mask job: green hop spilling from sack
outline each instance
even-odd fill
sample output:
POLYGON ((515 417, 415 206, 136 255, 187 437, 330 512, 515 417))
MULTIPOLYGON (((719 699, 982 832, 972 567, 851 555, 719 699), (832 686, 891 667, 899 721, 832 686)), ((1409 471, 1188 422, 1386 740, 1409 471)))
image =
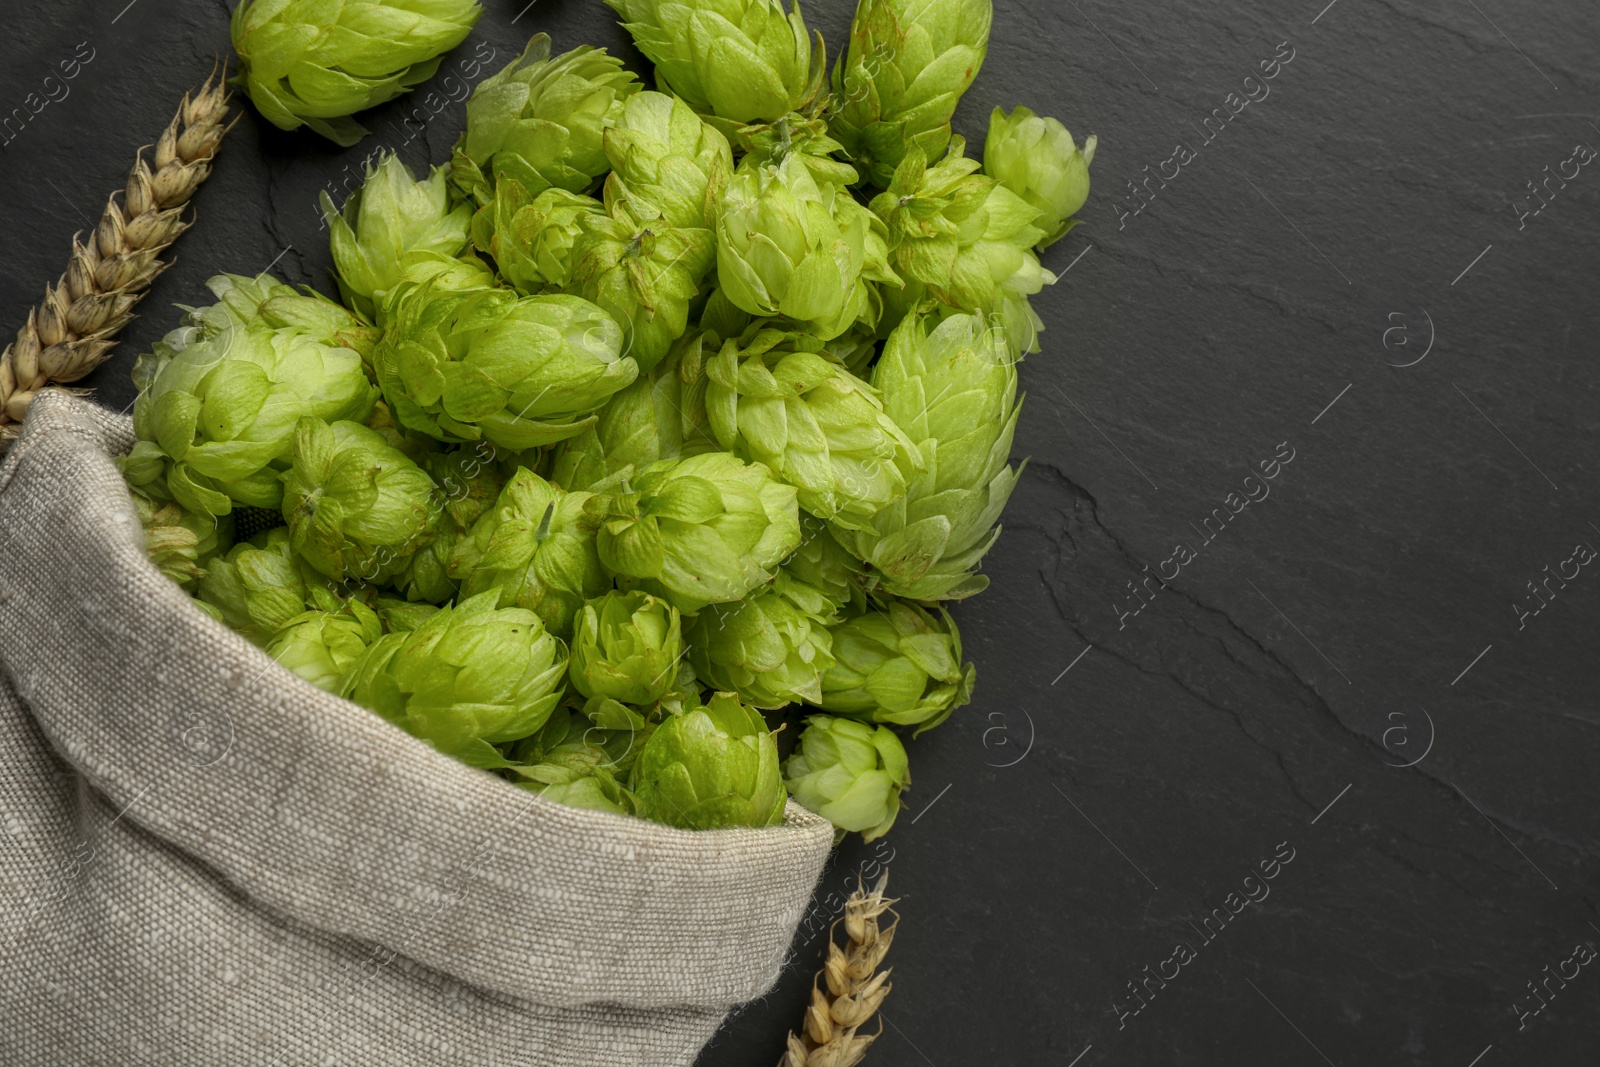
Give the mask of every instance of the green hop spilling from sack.
MULTIPOLYGON (((981 566, 1023 467, 1013 464, 1020 359, 1042 347, 1032 298, 1056 279, 1041 257, 1075 227, 1097 144, 1024 107, 993 112, 981 163, 951 126, 988 49, 990 0, 862 0, 828 83, 825 44, 783 0, 609 0, 654 68, 654 91, 605 50, 581 46, 556 55, 544 34, 473 92, 455 148, 420 178, 390 154, 368 166, 364 188, 338 208, 324 196, 339 303, 263 276, 213 278, 213 304, 193 309, 136 367, 135 444, 121 463, 153 563, 213 619, 269 652, 289 675, 355 701, 419 740, 551 802, 691 829, 773 825, 789 797, 870 840, 890 830, 911 777, 901 735, 922 736, 972 701, 975 680, 951 606, 986 588, 981 566)), ((422 79, 476 18, 476 5, 452 0, 249 0, 234 18, 247 84, 267 118, 348 139, 360 131, 347 116, 422 79)))

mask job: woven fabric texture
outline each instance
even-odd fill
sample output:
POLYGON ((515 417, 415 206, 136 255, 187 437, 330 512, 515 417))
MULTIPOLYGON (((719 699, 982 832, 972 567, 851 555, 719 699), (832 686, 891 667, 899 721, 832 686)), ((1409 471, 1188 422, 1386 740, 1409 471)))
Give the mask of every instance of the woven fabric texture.
POLYGON ((0 472, 0 980, 0 1063, 33 1065, 228 1064, 530 1064, 562 1066, 690 1064, 731 1007, 764 993, 775 980, 832 842, 831 826, 792 803, 779 827, 697 833, 556 805, 441 755, 366 711, 306 684, 198 610, 145 559, 138 522, 112 457, 131 445, 130 421, 56 390, 37 399, 0 472))

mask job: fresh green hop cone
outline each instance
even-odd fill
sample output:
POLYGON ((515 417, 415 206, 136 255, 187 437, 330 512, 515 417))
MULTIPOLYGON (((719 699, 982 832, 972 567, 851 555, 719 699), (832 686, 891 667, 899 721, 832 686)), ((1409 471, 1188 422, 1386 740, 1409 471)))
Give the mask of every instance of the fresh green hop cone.
POLYGON ((1002 241, 1015 250, 1018 259, 1043 238, 1044 231, 1032 225, 1038 213, 1024 200, 981 172, 979 161, 964 157, 965 140, 954 138, 949 154, 930 165, 920 150, 913 150, 897 171, 889 189, 873 199, 871 209, 885 221, 889 233, 891 263, 909 281, 925 285, 942 303, 971 312, 993 301, 993 289, 1006 275, 995 276, 984 260, 985 242, 1002 241))
POLYGON ((883 260, 887 234, 880 222, 833 182, 818 183, 801 155, 790 153, 777 165, 744 169, 730 181, 720 203, 717 228, 717 280, 725 299, 749 314, 760 317, 783 317, 825 341, 843 334, 868 310, 872 280, 896 284, 900 281, 883 260))
MULTIPOLYGON (((308 287, 300 291, 265 273, 255 277, 220 273, 204 283, 215 299, 212 304, 196 307, 181 306, 185 312, 181 325, 164 336, 159 345, 168 356, 203 343, 223 341, 223 352, 235 333, 256 329, 289 330, 329 346, 348 348, 366 356, 380 332, 356 314, 308 287)), ((135 384, 144 385, 157 360, 143 359, 143 366, 135 365, 135 384)))
POLYGON ((825 71, 825 54, 819 34, 814 45, 796 1, 786 14, 780 0, 606 0, 621 17, 639 49, 655 65, 656 81, 662 92, 682 98, 693 109, 728 133, 745 124, 773 121, 788 113, 809 111, 822 94, 825 71))
POLYGON ((707 366, 706 406, 711 424, 722 446, 752 461, 764 463, 781 479, 796 487, 801 508, 846 529, 869 528, 874 514, 901 496, 922 462, 914 444, 886 413, 873 389, 821 354, 794 349, 794 339, 776 330, 760 330, 742 341, 728 341, 707 366))
POLYGON ((232 538, 232 519, 189 510, 175 501, 157 501, 136 489, 131 494, 135 512, 143 529, 146 552, 152 562, 167 578, 185 589, 192 589, 208 572, 219 553, 227 551, 232 538))
POLYGON ((537 763, 509 768, 519 777, 515 784, 546 799, 572 807, 621 815, 634 815, 637 804, 631 792, 618 781, 615 765, 606 749, 581 741, 570 741, 556 747, 537 763))
POLYGON ((957 283, 956 274, 962 248, 981 233, 985 222, 981 213, 996 180, 980 175, 981 163, 964 155, 964 141, 958 138, 950 152, 930 165, 921 149, 913 149, 898 168, 886 191, 872 198, 871 209, 884 220, 888 232, 891 260, 909 283, 945 288, 957 283))
POLYGON ((806 726, 784 768, 786 786, 798 803, 829 820, 841 832, 861 832, 868 843, 889 832, 901 807, 900 795, 910 782, 908 759, 901 741, 887 728, 824 715, 807 716, 806 726))
POLYGON ((992 114, 983 157, 984 172, 1033 206, 1038 213, 1032 224, 1045 233, 1038 247, 1047 247, 1064 237, 1074 223, 1070 219, 1086 202, 1090 189, 1089 168, 1095 153, 1098 139, 1091 134, 1080 151, 1066 127, 1054 118, 1037 116, 1029 109, 1018 105, 1009 116, 999 107, 992 114))
POLYGON ((264 118, 287 131, 303 125, 343 146, 353 145, 369 131, 347 116, 393 99, 433 76, 443 55, 464 40, 482 12, 478 0, 241 0, 232 16, 232 40, 241 62, 239 80, 264 118))
POLYGON ((312 606, 312 588, 325 588, 326 581, 293 552, 288 527, 276 527, 231 548, 226 555, 211 562, 198 586, 195 598, 210 607, 219 620, 255 644, 263 646, 292 619, 312 606))
POLYGON ((773 710, 801 701, 816 703, 822 698, 822 674, 833 666, 832 638, 827 625, 835 607, 821 592, 781 577, 772 589, 757 592, 732 605, 711 605, 693 618, 687 626, 690 660, 698 677, 716 689, 732 691, 757 708, 773 710))
POLYGON ((891 601, 886 610, 868 612, 831 628, 834 664, 823 677, 821 697, 813 703, 833 713, 875 722, 917 727, 918 734, 943 722, 953 710, 970 702, 976 668, 962 662, 959 632, 950 616, 941 609, 939 617, 903 601, 891 601))
POLYGON ((534 612, 516 608, 496 609, 498 593, 489 592, 437 611, 415 630, 381 636, 348 670, 340 693, 450 756, 479 767, 501 767, 510 765, 495 745, 526 738, 540 729, 560 703, 568 656, 562 643, 547 632, 534 612))
POLYGON ((611 584, 598 555, 594 537, 601 519, 601 502, 586 492, 567 493, 534 473, 520 469, 507 483, 496 502, 459 541, 450 560, 450 576, 461 580, 461 594, 469 598, 494 591, 500 606, 533 610, 552 634, 563 639, 571 635, 574 617, 586 600, 601 595, 611 584))
POLYGON ((330 228, 330 244, 340 291, 346 303, 372 320, 383 294, 402 281, 408 258, 423 252, 454 258, 466 248, 471 211, 466 205, 451 206, 445 167, 434 167, 427 179, 415 182, 408 167, 390 152, 374 167, 369 166, 363 187, 338 210, 325 190, 321 195, 322 212, 330 228))
POLYGON ((632 786, 644 818, 686 829, 711 829, 770 826, 782 821, 786 800, 776 742, 760 715, 731 694, 718 692, 703 706, 670 717, 650 736, 633 769, 632 786))
POLYGON ((518 181, 532 197, 554 186, 577 194, 589 191, 610 167, 604 148, 604 130, 620 119, 625 101, 641 88, 638 78, 602 49, 584 46, 551 58, 549 35, 536 34, 519 57, 480 84, 466 104, 466 130, 455 147, 452 160, 453 180, 481 206, 492 202, 494 182, 505 176, 518 181))
POLYGON ((996 523, 1021 471, 1007 465, 1018 415, 1016 368, 1006 342, 978 316, 957 314, 936 323, 926 315, 909 317, 890 338, 872 376, 889 416, 907 432, 924 456, 926 466, 912 481, 906 495, 873 518, 876 532, 834 529, 840 543, 871 566, 872 576, 888 593, 923 602, 968 598, 988 586, 988 578, 973 572, 1000 533, 996 523))
POLYGON ((965 141, 956 136, 946 157, 929 166, 919 148, 913 148, 899 167, 888 190, 874 199, 871 208, 888 226, 891 265, 907 280, 904 289, 883 292, 890 309, 879 326, 884 335, 907 315, 920 309, 928 297, 956 311, 983 312, 1005 323, 1014 354, 1038 350, 1037 335, 1043 325, 1026 301, 1057 278, 1042 266, 1032 250, 1046 235, 1036 224, 1039 212, 1027 201, 993 179, 978 173, 979 162, 964 157, 965 141))
POLYGON ((1055 274, 1042 266, 1029 241, 1039 231, 1023 205, 1027 204, 1002 186, 992 190, 985 206, 986 223, 983 235, 973 244, 963 250, 959 271, 968 271, 980 279, 985 267, 993 286, 992 295, 988 302, 969 309, 963 304, 954 305, 957 309, 985 312, 990 321, 1002 324, 1013 358, 1040 351, 1038 336, 1044 329, 1042 318, 1032 308, 1030 298, 1058 280, 1055 274))
MULTIPOLYGON (((173 347, 179 349, 228 330, 255 326, 282 327, 290 324, 267 312, 268 305, 281 298, 295 300, 317 299, 304 297, 291 287, 266 273, 254 277, 223 273, 207 279, 206 286, 215 298, 212 304, 186 309, 182 327, 168 333, 164 339, 173 347)), ((346 310, 345 315, 352 321, 359 321, 346 310)), ((310 330, 315 337, 320 331, 310 330)))
POLYGON ((843 151, 843 145, 829 135, 827 121, 791 113, 769 123, 759 123, 740 128, 732 138, 743 154, 739 162, 739 170, 750 170, 765 165, 777 166, 791 155, 797 156, 818 184, 828 183, 849 186, 859 182, 858 171, 849 164, 834 158, 832 154, 843 151))
POLYGON ((209 306, 187 309, 186 327, 168 334, 165 340, 174 350, 237 331, 261 328, 292 331, 323 344, 351 349, 359 355, 364 367, 370 367, 371 355, 382 333, 369 320, 306 286, 298 290, 265 273, 255 277, 225 274, 212 277, 205 283, 217 300, 209 306))
POLYGON ((647 214, 659 214, 668 226, 707 229, 715 225, 715 206, 734 166, 728 138, 707 123, 682 99, 646 90, 628 99, 619 122, 605 131, 605 148, 614 172, 607 180, 607 202, 622 200, 651 207, 647 214))
POLYGON ((604 215, 590 214, 579 219, 581 231, 574 245, 570 290, 604 309, 623 327, 626 337, 623 350, 645 372, 655 367, 687 331, 690 307, 715 259, 716 236, 710 229, 670 226, 646 204, 614 199, 604 215))
POLYGON ((338 611, 318 610, 307 611, 288 619, 267 644, 266 651, 274 659, 297 676, 326 691, 338 693, 348 669, 385 632, 380 618, 372 609, 358 600, 349 600, 338 611))
POLYGON ((860 0, 853 23, 848 51, 836 62, 833 75, 834 100, 829 129, 868 179, 880 189, 889 186, 895 169, 914 146, 928 158, 938 158, 951 139, 950 122, 959 99, 972 84, 984 59, 992 21, 992 0, 860 0))
POLYGON ((492 201, 478 210, 471 223, 474 246, 494 260, 503 279, 524 295, 566 288, 571 281, 574 246, 583 229, 581 223, 586 216, 604 214, 604 206, 592 197, 551 187, 532 197, 520 181, 507 177, 496 182, 492 201))
POLYGON ((572 684, 584 697, 610 699, 623 704, 648 705, 658 702, 673 686, 685 648, 679 612, 665 601, 645 593, 612 591, 585 604, 578 614, 571 649, 570 673, 572 684))
POLYGON ((321 574, 336 581, 381 582, 404 571, 413 555, 435 537, 441 517, 434 499, 435 488, 429 476, 409 458, 386 443, 380 434, 354 422, 305 418, 296 426, 292 463, 284 478, 283 509, 294 551, 321 574))
POLYGON ((141 390, 134 404, 135 446, 121 464, 129 482, 155 497, 174 499, 192 511, 224 516, 237 504, 276 509, 283 499, 280 473, 293 446, 294 427, 300 418, 361 419, 370 411, 377 396, 354 349, 323 343, 301 329, 227 324, 220 326, 187 326, 170 334, 135 364, 134 379, 141 390))
POLYGON ((794 488, 777 481, 763 464, 748 464, 726 452, 710 452, 678 460, 661 461, 645 468, 618 492, 607 496, 608 511, 596 539, 602 564, 627 587, 636 587, 665 599, 684 614, 693 613, 710 604, 735 602, 772 578, 776 566, 800 544, 799 517, 794 488))
POLYGON ((632 382, 638 374, 637 362, 621 353, 624 334, 613 318, 594 304, 577 297, 558 294, 520 297, 508 290, 440 291, 429 285, 403 285, 391 295, 390 325, 373 358, 377 380, 399 423, 445 442, 487 441, 499 449, 520 451, 574 436, 596 420, 595 412, 616 392, 632 382))
POLYGON ((295 330, 316 341, 361 351, 370 346, 378 332, 356 314, 311 289, 298 290, 265 273, 253 277, 223 273, 210 278, 204 283, 215 299, 212 304, 196 307, 181 306, 185 312, 181 326, 164 336, 162 344, 174 352, 242 330, 261 328, 295 330))

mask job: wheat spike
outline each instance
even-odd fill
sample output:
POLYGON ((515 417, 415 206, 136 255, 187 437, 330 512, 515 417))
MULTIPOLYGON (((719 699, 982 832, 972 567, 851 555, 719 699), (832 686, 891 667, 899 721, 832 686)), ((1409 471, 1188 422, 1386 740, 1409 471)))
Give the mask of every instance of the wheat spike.
POLYGON ((210 173, 217 147, 232 125, 226 125, 229 97, 225 89, 225 64, 196 91, 187 95, 155 147, 153 171, 140 148, 119 204, 116 192, 109 197, 98 226, 86 241, 77 233, 68 270, 30 313, 15 342, 0 357, 0 451, 13 436, 35 394, 48 384, 77 382, 106 359, 118 333, 133 316, 133 308, 168 263, 157 258, 193 222, 182 217, 184 207, 210 173))
POLYGON ((891 990, 890 970, 878 971, 892 943, 899 916, 891 907, 898 901, 886 897, 887 870, 870 891, 861 879, 845 906, 844 915, 831 927, 827 961, 814 979, 812 997, 801 1032, 788 1034, 787 1050, 778 1067, 854 1067, 864 1060, 868 1049, 882 1031, 881 1021, 877 1033, 863 1034, 859 1029, 871 1020, 891 990), (842 949, 833 938, 842 922, 846 932, 846 945, 842 949), (886 927, 880 927, 879 918, 886 913, 895 917, 886 927))

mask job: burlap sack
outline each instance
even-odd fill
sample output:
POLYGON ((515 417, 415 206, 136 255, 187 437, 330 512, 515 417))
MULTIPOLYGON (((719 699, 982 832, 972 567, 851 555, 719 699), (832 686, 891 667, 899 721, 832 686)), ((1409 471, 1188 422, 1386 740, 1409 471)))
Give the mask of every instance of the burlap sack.
POLYGON ((781 827, 696 834, 553 804, 440 755, 364 710, 308 686, 196 609, 145 560, 136 519, 110 456, 132 444, 129 421, 58 392, 39 397, 0 474, 0 1027, 0 1062, 9 1065, 125 1065, 689 1064, 732 1006, 762 994, 774 981, 832 841, 828 824, 791 803, 781 827))

